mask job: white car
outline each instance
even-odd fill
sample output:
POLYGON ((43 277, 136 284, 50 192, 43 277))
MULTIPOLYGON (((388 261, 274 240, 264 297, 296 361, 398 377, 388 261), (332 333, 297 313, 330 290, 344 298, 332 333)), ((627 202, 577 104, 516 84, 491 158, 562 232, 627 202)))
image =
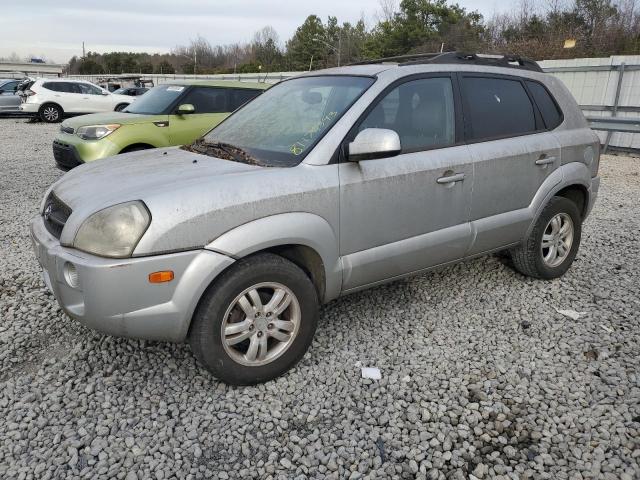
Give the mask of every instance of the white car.
POLYGON ((105 89, 86 81, 66 79, 38 79, 27 89, 21 92, 22 102, 20 106, 21 111, 39 117, 43 122, 52 123, 63 121, 63 116, 102 112, 120 111, 130 104, 135 99, 131 96, 114 94, 105 89))

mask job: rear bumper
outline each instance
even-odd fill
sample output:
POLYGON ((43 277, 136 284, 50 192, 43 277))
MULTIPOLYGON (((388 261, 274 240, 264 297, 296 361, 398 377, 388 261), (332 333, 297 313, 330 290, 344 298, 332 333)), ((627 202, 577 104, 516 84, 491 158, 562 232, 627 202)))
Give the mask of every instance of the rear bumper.
POLYGON ((589 188, 589 202, 585 211, 584 219, 585 217, 585 220, 590 213, 597 199, 599 193, 600 181, 600 176, 596 176, 591 179, 591 184, 589 188))
POLYGON ((20 104, 19 108, 21 112, 31 114, 37 114, 40 106, 40 104, 34 103, 28 103, 24 102, 20 104))
POLYGON ((182 341, 186 338, 193 313, 201 296, 216 276, 234 262, 232 258, 207 250, 198 250, 145 257, 121 259, 107 259, 62 246, 57 239, 46 230, 41 217, 36 217, 31 223, 31 233, 35 254, 43 270, 44 281, 64 311, 72 318, 91 328, 111 335, 154 340, 182 341), (157 284, 148 283, 148 275, 154 271, 172 270, 175 276, 173 281, 157 284), (68 280, 68 264, 72 264, 77 272, 78 283, 74 288, 68 280))

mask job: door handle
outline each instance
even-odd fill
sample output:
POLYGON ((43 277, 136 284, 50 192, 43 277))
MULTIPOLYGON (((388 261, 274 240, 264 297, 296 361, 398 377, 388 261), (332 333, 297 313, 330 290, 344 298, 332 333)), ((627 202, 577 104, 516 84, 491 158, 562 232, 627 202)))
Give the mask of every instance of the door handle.
POLYGON ((446 185, 450 184, 453 184, 457 182, 463 181, 465 176, 464 173, 459 173, 457 174, 447 175, 439 178, 436 180, 438 184, 446 185))
POLYGON ((543 166, 554 163, 556 159, 557 158, 552 156, 550 157, 546 156, 542 156, 542 157, 535 161, 535 164, 539 166, 543 166))

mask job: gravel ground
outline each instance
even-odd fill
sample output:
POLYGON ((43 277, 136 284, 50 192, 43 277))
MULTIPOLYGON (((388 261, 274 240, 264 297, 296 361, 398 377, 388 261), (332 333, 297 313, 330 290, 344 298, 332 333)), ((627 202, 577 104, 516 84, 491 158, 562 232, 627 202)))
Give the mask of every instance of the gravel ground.
POLYGON ((0 478, 84 478, 292 478, 571 479, 594 478, 630 480, 640 478, 640 258, 638 239, 640 228, 640 161, 629 157, 603 157, 601 198, 583 231, 583 244, 575 264, 564 278, 551 282, 535 281, 516 274, 501 256, 491 256, 350 296, 325 306, 313 346, 297 368, 274 382, 250 388, 233 388, 222 384, 197 365, 187 346, 112 338, 91 331, 67 318, 44 287, 28 236, 28 220, 35 215, 45 188, 62 174, 54 168, 50 143, 58 127, 4 118, 0 122, 0 234, 3 254, 0 261, 0 478), (380 367, 382 381, 360 379, 360 366, 380 367), (587 312, 577 321, 558 313, 555 308, 587 312))

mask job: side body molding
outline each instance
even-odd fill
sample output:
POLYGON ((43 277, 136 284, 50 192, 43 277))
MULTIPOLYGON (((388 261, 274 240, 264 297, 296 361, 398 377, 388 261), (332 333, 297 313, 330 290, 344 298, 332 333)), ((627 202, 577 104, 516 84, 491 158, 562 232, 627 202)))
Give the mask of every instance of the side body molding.
POLYGON ((339 255, 339 244, 337 236, 330 224, 323 218, 314 214, 303 212, 292 212, 265 217, 246 223, 226 232, 204 247, 207 249, 236 258, 241 258, 256 252, 270 248, 285 245, 301 245, 311 248, 318 254, 322 261, 325 275, 325 286, 324 303, 340 296, 342 277, 339 255))

